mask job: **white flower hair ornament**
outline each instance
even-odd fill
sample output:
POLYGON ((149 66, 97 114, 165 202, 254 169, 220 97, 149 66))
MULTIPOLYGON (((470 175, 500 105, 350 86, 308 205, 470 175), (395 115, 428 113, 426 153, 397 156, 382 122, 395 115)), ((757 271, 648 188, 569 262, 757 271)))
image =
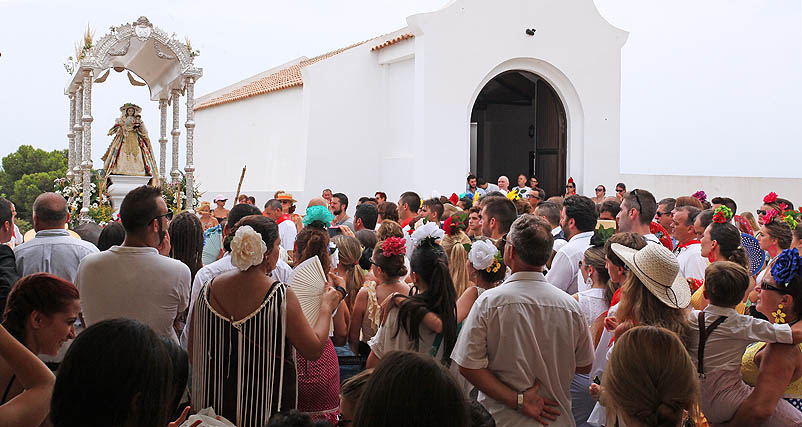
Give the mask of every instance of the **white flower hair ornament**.
POLYGON ((251 267, 259 264, 264 260, 264 255, 267 251, 267 247, 262 238, 251 226, 246 225, 237 229, 234 237, 231 242, 231 264, 241 271, 245 271, 251 267))
POLYGON ((486 240, 477 240, 472 245, 468 257, 469 260, 475 269, 480 270, 484 270, 493 266, 496 262, 496 258, 499 252, 495 245, 491 242, 486 240))
POLYGON ((430 239, 434 241, 441 240, 445 236, 445 232, 439 228, 437 224, 433 222, 428 222, 415 229, 410 239, 413 243, 413 247, 417 247, 425 240, 430 239))

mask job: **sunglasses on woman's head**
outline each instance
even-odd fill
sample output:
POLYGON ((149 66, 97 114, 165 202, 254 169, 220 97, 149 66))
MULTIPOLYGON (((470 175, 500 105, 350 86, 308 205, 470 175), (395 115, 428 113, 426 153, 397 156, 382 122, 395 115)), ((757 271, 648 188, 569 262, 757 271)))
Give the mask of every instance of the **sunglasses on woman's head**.
POLYGON ((760 285, 761 290, 766 290, 775 291, 784 294, 788 294, 789 292, 785 289, 779 288, 769 284, 767 281, 763 280, 760 285))

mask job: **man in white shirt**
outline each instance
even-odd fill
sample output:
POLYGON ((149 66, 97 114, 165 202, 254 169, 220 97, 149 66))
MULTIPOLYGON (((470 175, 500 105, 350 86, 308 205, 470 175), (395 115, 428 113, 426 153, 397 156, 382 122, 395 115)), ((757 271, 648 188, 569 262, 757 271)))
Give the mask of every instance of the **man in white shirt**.
POLYGON ((98 253, 98 249, 93 244, 71 236, 65 227, 70 217, 64 197, 55 193, 47 192, 39 195, 35 200, 33 206, 33 225, 36 232, 35 238, 15 247, 14 251, 16 259, 17 271, 20 277, 34 273, 41 272, 50 273, 74 283, 81 260, 88 255, 98 253))
POLYGON ((548 281, 555 286, 571 295, 587 288, 585 284, 579 285, 580 279, 579 265, 584 256, 584 252, 590 247, 590 242, 598 218, 595 204, 588 196, 574 195, 565 199, 560 216, 560 224, 563 232, 568 241, 555 255, 547 276, 548 281))
POLYGON ((560 225, 561 211, 560 207, 555 202, 549 201, 544 201, 538 204, 535 210, 535 214, 547 220, 552 228, 551 233, 554 238, 553 252, 555 253, 568 242, 560 225))
POLYGON ((677 246, 674 252, 679 263, 681 275, 686 278, 695 278, 699 280, 704 280, 705 270, 708 264, 708 259, 701 256, 701 244, 694 228, 694 223, 701 210, 693 206, 683 206, 676 210, 673 216, 673 224, 674 236, 678 242, 677 246))
MULTIPOLYGON (((297 233, 297 229, 289 214, 283 212, 281 200, 271 199, 265 205, 265 210, 263 215, 273 220, 278 224, 280 239, 280 246, 289 252, 293 251, 297 233)), ((231 229, 237 223, 230 223, 231 229)), ((230 218, 226 225, 228 226, 230 221, 230 218)), ((224 231, 223 236, 227 235, 224 231)), ((241 217, 236 220, 241 219, 241 217)), ((247 214, 251 215, 252 213, 247 214)))
MULTIPOLYGON (((198 270, 193 281, 190 295, 188 315, 180 339, 180 344, 186 349, 190 322, 195 304, 199 294, 204 285, 215 277, 221 274, 235 269, 231 262, 230 251, 230 245, 224 243, 224 248, 226 251, 222 258, 198 270)), ((240 204, 234 206, 229 213, 228 220, 223 229, 223 238, 224 242, 236 223, 246 216, 256 215, 260 215, 259 209, 254 206, 246 204, 240 204)), ((292 269, 286 262, 279 258, 276 265, 276 269, 271 272, 271 276, 275 279, 288 284, 292 269)), ((268 203, 278 200, 273 199, 268 203)), ((272 219, 269 215, 264 215, 266 216, 272 219)), ((279 210, 281 205, 279 201, 279 210)), ((268 210, 267 204, 266 211, 268 210)))
POLYGON ((508 193, 509 189, 509 185, 510 183, 508 177, 503 175, 498 178, 497 182, 498 190, 499 191, 506 195, 508 193))
POLYGON ((523 215, 514 222, 507 237, 504 253, 505 263, 512 269, 512 274, 502 285, 484 292, 478 299, 464 323, 451 357, 459 366, 460 373, 479 390, 479 401, 491 413, 498 427, 528 426, 547 423, 554 426, 574 426, 574 419, 571 412, 570 383, 575 373, 589 373, 593 359, 593 350, 590 335, 578 303, 570 296, 550 285, 542 274, 543 266, 551 254, 552 238, 548 221, 533 215, 523 215))
MULTIPOLYGON (((650 225, 656 214, 657 208, 657 204, 653 195, 648 191, 641 189, 636 189, 629 192, 620 192, 622 198, 621 209, 616 217, 618 224, 619 232, 634 232, 641 235, 650 243, 661 244, 659 240, 650 230, 650 225)), ((621 186, 617 186, 617 192, 621 186)))
POLYGON ((86 327, 104 320, 123 317, 139 321, 149 326, 158 334, 179 343, 173 326, 174 320, 184 313, 188 305, 190 293, 190 269, 181 262, 159 254, 157 248, 163 243, 167 233, 169 210, 158 187, 141 186, 128 193, 121 204, 120 217, 127 234, 122 246, 114 246, 107 251, 87 256, 81 262, 75 281, 81 296, 81 309, 86 327))

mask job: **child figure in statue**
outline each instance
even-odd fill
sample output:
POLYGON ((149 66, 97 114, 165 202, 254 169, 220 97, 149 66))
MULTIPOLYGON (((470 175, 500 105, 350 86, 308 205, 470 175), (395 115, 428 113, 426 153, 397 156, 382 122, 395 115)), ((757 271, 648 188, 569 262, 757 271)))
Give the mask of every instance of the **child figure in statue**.
POLYGON ((133 103, 126 103, 120 109, 122 113, 121 117, 115 120, 115 125, 109 130, 108 135, 113 135, 113 140, 103 157, 105 175, 106 179, 111 175, 144 176, 152 176, 150 185, 159 186, 159 175, 158 168, 148 135, 140 114, 141 108, 133 103))

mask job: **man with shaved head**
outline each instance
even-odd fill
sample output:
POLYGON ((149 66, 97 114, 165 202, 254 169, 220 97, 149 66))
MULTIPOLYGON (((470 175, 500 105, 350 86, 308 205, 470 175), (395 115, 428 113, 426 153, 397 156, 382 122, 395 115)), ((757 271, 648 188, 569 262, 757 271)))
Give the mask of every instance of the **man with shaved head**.
POLYGON ((17 271, 20 277, 30 274, 40 272, 51 273, 73 283, 81 261, 88 254, 98 253, 98 249, 92 244, 70 235, 65 226, 70 217, 65 198, 55 193, 49 192, 39 195, 35 200, 33 206, 33 225, 36 232, 35 238, 16 247, 15 252, 17 271))

